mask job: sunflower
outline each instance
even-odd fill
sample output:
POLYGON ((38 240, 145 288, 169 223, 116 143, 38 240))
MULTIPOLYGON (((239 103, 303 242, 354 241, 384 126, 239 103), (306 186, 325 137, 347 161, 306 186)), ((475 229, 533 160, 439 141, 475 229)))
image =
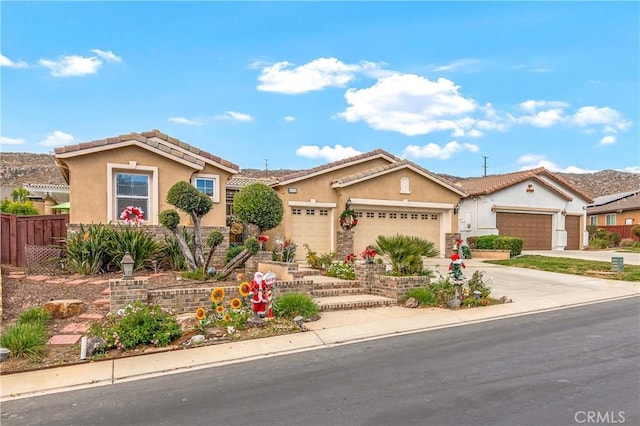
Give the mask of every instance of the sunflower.
POLYGON ((217 302, 221 301, 224 297, 225 296, 225 292, 223 288, 221 287, 218 287, 214 288, 211 294, 211 301, 213 302, 217 302))
POLYGON ((239 285, 238 289, 241 296, 246 297, 249 295, 250 290, 250 286, 248 282, 243 282, 239 285))
POLYGON ((204 308, 200 307, 196 310, 196 315, 195 315, 197 320, 203 320, 205 317, 206 316, 206 312, 204 308))
POLYGON ((225 309, 223 305, 217 305, 215 309, 217 314, 223 314, 225 311, 225 309))
POLYGON ((231 306, 233 309, 237 309, 241 308, 242 304, 241 300, 238 298, 233 298, 231 301, 231 306))
POLYGON ((231 315, 228 313, 226 313, 223 318, 224 321, 229 322, 231 319, 231 315))

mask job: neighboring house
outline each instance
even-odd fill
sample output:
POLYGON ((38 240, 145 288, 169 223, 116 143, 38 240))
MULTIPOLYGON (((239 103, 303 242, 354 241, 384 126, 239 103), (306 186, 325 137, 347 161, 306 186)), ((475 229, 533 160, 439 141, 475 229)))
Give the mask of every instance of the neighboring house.
POLYGON ((469 195, 462 201, 458 216, 460 233, 464 239, 473 236, 498 234, 523 238, 523 250, 577 250, 588 245, 588 235, 586 231, 586 206, 593 201, 589 195, 572 186, 565 180, 543 168, 538 168, 533 170, 461 180, 460 186, 469 195))
POLYGON ((50 184, 28 184, 21 185, 30 192, 29 198, 37 209, 43 214, 47 215, 52 214, 61 213, 60 209, 54 209, 54 206, 64 203, 68 203, 69 199, 69 189, 68 185, 50 184))
POLYGON ((460 199, 466 195, 460 188, 411 162, 403 160, 380 149, 281 177, 272 186, 284 201, 284 217, 281 225, 268 234, 292 239, 298 246, 297 259, 304 259, 306 253, 302 244, 308 244, 310 249, 320 254, 339 251, 338 246, 339 219, 348 202, 357 215, 358 224, 353 229, 353 249, 356 255, 375 242, 379 235, 390 236, 400 234, 417 236, 432 241, 443 256, 446 251, 446 234, 456 232, 458 222, 454 210, 460 199))
MULTIPOLYGON (((120 214, 129 205, 143 209, 145 224, 158 225, 158 214, 164 210, 174 208, 165 201, 168 190, 178 181, 187 181, 212 198, 215 207, 202 218, 202 226, 226 226, 226 181, 240 169, 237 165, 166 135, 157 130, 130 134, 55 148, 55 160, 70 188, 70 224, 120 223, 120 214)), ((184 225, 189 223, 186 215, 181 214, 184 225)))
POLYGON ((640 223, 640 189, 595 198, 592 204, 587 206, 588 225, 607 226, 611 226, 632 225, 640 223))

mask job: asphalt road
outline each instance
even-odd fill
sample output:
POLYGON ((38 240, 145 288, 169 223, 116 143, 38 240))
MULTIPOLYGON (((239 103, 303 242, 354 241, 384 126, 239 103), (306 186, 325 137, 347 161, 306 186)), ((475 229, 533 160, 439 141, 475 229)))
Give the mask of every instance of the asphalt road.
POLYGON ((2 425, 296 425, 515 425, 640 424, 640 299, 632 298, 616 301, 352 344, 113 385, 4 402, 1 407, 2 425))

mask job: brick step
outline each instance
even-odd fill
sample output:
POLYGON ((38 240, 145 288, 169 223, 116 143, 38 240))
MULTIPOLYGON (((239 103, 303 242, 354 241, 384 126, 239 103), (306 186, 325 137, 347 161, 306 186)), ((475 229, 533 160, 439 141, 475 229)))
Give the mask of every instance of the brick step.
POLYGON ((316 297, 327 297, 348 295, 357 294, 366 294, 366 289, 362 287, 351 287, 347 288, 341 287, 339 288, 321 288, 312 290, 311 296, 316 297))
POLYGON ((398 303, 396 299, 387 298, 387 297, 365 294, 360 295, 351 295, 328 297, 315 297, 314 299, 322 312, 357 309, 364 309, 378 307, 395 305, 398 303))
POLYGON ((362 288, 362 284, 358 281, 353 281, 343 280, 332 278, 326 278, 322 280, 314 280, 313 287, 314 291, 319 290, 341 289, 362 288))
POLYGON ((322 274, 323 273, 319 270, 311 269, 306 269, 304 270, 291 271, 290 274, 296 279, 300 279, 309 276, 317 276, 322 274))

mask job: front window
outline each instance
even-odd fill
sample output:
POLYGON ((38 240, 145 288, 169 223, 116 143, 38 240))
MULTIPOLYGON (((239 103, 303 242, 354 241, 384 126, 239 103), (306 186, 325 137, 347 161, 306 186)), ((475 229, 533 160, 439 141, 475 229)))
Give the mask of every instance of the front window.
POLYGON ((607 214, 605 218, 605 225, 608 226, 612 226, 616 225, 616 214, 607 214))
POLYGON ((597 226, 598 222, 597 219, 597 215, 592 215, 588 217, 590 218, 589 219, 590 223, 588 224, 592 225, 597 226))
POLYGON ((116 189, 115 193, 116 199, 116 211, 119 220, 120 214, 129 206, 137 207, 143 211, 145 221, 148 221, 149 207, 149 175, 126 173, 116 173, 115 178, 116 180, 115 185, 116 189))
POLYGON ((197 190, 210 197, 214 203, 220 202, 219 190, 219 176, 210 174, 198 174, 193 177, 192 184, 197 190))

